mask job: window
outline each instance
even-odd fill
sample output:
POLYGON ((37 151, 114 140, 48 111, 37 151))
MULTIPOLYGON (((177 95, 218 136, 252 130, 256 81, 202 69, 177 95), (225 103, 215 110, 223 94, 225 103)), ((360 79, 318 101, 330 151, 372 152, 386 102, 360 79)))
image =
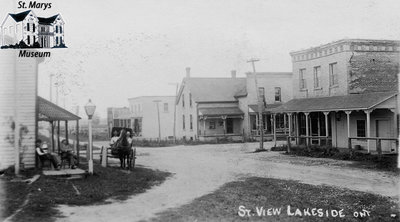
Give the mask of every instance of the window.
POLYGON ((56 29, 55 32, 58 33, 58 26, 55 26, 56 29))
POLYGON ((33 28, 33 32, 35 32, 35 28, 36 28, 34 23, 33 25, 32 23, 33 28))
POLYGON ((216 122, 214 121, 210 121, 209 124, 209 129, 215 129, 216 127, 216 122))
POLYGON ((185 130, 185 115, 182 116, 183 130, 185 130))
POLYGON ((307 87, 306 84, 306 79, 304 77, 306 70, 307 69, 300 69, 299 72, 299 82, 300 86, 299 84, 300 89, 305 89, 307 87))
POLYGON ((62 33, 62 26, 60 26, 60 33, 62 33))
POLYGON ((190 116, 190 130, 194 129, 193 128, 193 119, 191 114, 190 116))
POLYGON ((56 45, 58 45, 58 44, 59 40, 58 42, 58 37, 56 37, 56 45))
POLYGON ((164 103, 164 112, 169 112, 169 110, 168 103, 164 103))
POLYGON ((357 137, 365 137, 366 135, 366 127, 365 120, 357 120, 356 125, 357 123, 357 137))
POLYGON ((279 87, 275 87, 275 102, 281 102, 281 88, 279 87))
POLYGON ((45 32, 45 27, 41 27, 41 32, 45 32))
POLYGON ((185 103, 184 94, 182 94, 182 107, 185 107, 185 103))
POLYGON ((27 31, 30 31, 30 23, 27 23, 27 31))
POLYGON ((337 63, 333 63, 329 64, 329 72, 330 82, 330 86, 333 86, 338 84, 338 78, 337 67, 337 63))
POLYGON ((314 88, 318 88, 320 87, 319 80, 320 75, 321 71, 321 67, 319 66, 315 67, 314 68, 314 88))
POLYGON ((60 38, 60 44, 64 43, 63 42, 63 40, 61 36, 60 38))
POLYGON ((28 34, 27 39, 27 44, 30 45, 30 36, 28 34))
POLYGON ((190 92, 189 94, 189 99, 190 107, 192 107, 192 96, 190 92))

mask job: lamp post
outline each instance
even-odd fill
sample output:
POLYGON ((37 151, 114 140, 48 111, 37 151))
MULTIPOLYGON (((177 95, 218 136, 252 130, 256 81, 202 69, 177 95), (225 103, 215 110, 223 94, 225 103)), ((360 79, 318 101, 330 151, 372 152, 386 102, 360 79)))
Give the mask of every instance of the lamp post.
POLYGON ((159 104, 160 101, 161 103, 161 100, 154 100, 153 103, 154 101, 157 105, 158 122, 158 130, 159 144, 161 141, 161 132, 160 119, 159 104))
POLYGON ((93 175, 93 149, 92 144, 93 146, 92 135, 92 118, 95 111, 96 107, 91 101, 89 98, 89 102, 84 106, 87 116, 88 114, 88 119, 89 137, 89 161, 88 159, 89 174, 93 175))

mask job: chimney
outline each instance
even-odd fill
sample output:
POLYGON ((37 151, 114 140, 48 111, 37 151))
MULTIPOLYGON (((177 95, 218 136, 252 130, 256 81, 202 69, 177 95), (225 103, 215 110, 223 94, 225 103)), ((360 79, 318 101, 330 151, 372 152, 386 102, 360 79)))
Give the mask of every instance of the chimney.
POLYGON ((232 78, 236 78, 236 70, 232 70, 231 72, 231 76, 232 78))
POLYGON ((186 67, 186 78, 190 78, 190 67, 186 67))

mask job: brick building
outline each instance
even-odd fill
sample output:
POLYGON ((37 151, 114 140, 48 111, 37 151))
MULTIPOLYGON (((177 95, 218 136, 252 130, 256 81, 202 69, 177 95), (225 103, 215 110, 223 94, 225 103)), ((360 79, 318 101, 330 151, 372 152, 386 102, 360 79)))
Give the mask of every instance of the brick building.
MULTIPOLYGON (((354 140, 353 146, 358 145, 369 151, 376 149, 376 143, 361 138, 364 137, 384 137, 397 138, 398 132, 398 82, 400 46, 400 41, 382 40, 346 39, 311 48, 290 53, 293 64, 293 93, 294 99, 273 111, 277 113, 286 113, 290 120, 291 135, 326 136, 332 140, 332 145, 336 147, 348 147, 348 137, 359 137, 354 140)), ((394 141, 387 140, 382 142, 382 150, 388 152, 395 151, 396 145, 394 141)), ((321 143, 321 139, 312 139, 310 143, 321 143)))

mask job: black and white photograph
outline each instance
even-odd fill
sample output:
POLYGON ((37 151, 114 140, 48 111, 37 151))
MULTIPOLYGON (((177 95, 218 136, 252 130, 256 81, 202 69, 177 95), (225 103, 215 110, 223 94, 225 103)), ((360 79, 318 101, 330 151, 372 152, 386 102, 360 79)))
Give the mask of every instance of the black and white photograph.
POLYGON ((300 221, 400 221, 400 216, 399 113, 400 103, 400 1, 395 0, 49 0, 0 0, 0 222, 87 222, 127 222, 300 221))

